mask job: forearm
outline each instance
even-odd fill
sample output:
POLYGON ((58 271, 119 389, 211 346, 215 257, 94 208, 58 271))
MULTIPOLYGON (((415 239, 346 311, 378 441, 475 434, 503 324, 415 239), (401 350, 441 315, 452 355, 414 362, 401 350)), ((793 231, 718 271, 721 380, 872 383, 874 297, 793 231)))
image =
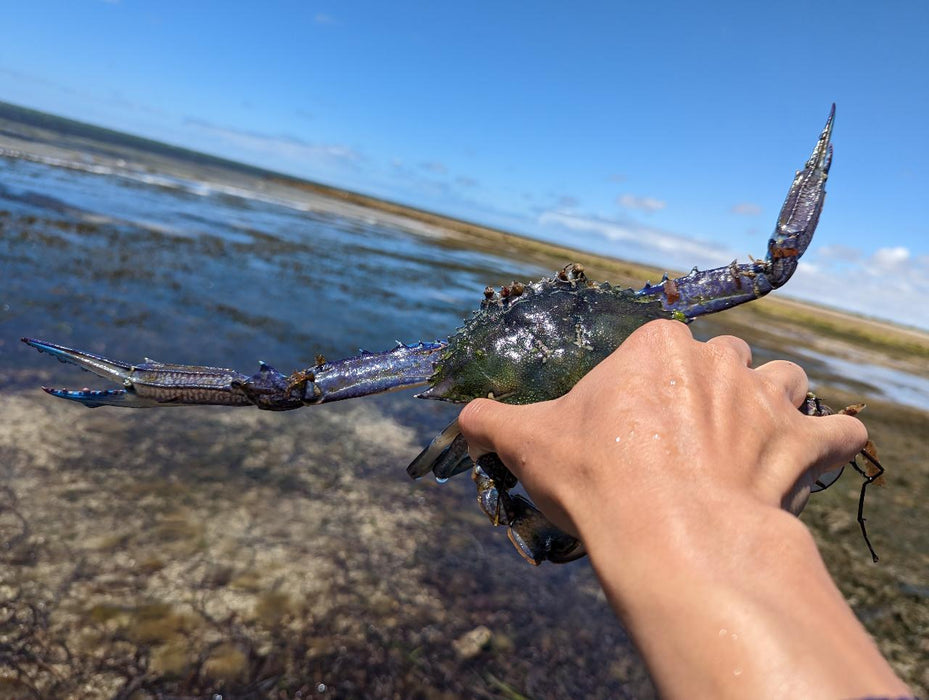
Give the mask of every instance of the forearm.
POLYGON ((685 527, 693 511, 678 519, 671 515, 638 519, 651 525, 629 528, 629 518, 600 509, 578 524, 606 594, 639 646, 661 693, 667 697, 854 697, 908 693, 906 687, 897 679, 845 602, 825 568, 807 529, 791 515, 772 509, 760 516, 757 507, 700 513, 700 528, 685 527))

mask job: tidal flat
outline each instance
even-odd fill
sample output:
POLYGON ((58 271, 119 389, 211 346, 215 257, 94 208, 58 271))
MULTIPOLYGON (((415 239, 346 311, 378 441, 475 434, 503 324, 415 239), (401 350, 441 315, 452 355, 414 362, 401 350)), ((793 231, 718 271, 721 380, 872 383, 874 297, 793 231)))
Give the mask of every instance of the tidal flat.
MULTIPOLYGON (((0 111, 0 566, 0 698, 288 697, 654 697, 645 668, 602 596, 588 563, 529 568, 478 509, 470 479, 410 481, 403 468, 457 409, 404 392, 280 414, 210 406, 152 410, 88 409, 44 395, 40 386, 104 387, 104 383, 21 345, 20 336, 40 337, 132 362, 147 356, 166 361, 234 367, 248 373, 261 358, 285 372, 313 364, 316 353, 332 358, 450 334, 479 302, 485 285, 537 278, 576 260, 595 278, 635 286, 663 272, 555 246, 212 159, 200 160, 66 123, 0 111)), ((872 564, 855 520, 860 480, 849 470, 833 488, 813 498, 803 515, 852 608, 917 695, 929 695, 929 460, 929 338, 926 334, 774 297, 695 322, 698 337, 729 333, 747 338, 758 362, 785 357, 805 366, 816 391, 834 407, 864 401, 864 419, 888 471, 884 487, 870 489, 865 513, 880 563, 872 564)))

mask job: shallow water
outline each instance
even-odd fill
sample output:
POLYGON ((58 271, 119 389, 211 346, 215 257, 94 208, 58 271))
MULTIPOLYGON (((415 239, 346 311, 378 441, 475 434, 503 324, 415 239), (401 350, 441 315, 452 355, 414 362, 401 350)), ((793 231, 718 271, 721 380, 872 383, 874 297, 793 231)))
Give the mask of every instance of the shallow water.
MULTIPOLYGON (((227 366, 249 373, 260 358, 285 372, 313 364, 317 353, 333 358, 449 335, 478 303, 485 285, 540 277, 551 270, 517 259, 452 244, 424 225, 328 200, 234 171, 226 173, 189 163, 169 172, 134 151, 119 159, 51 155, 0 156, 0 388, 7 399, 0 410, 0 537, 5 565, 0 584, 6 596, 0 634, 16 634, 22 645, 2 652, 25 688, 66 695, 75 689, 60 678, 73 678, 109 698, 129 688, 172 693, 224 692, 259 697, 274 689, 292 693, 305 687, 336 696, 438 696, 647 697, 653 692, 641 663, 610 614, 587 564, 530 569, 476 509, 469 480, 410 483, 402 469, 425 441, 454 415, 454 406, 412 400, 411 392, 281 414, 212 408, 153 411, 90 410, 44 396, 38 385, 102 387, 106 384, 19 344, 19 336, 39 337, 132 362, 149 356, 163 361, 227 366), (452 642, 485 626, 491 639, 474 657, 461 654, 452 642)), ((845 358, 804 355, 800 348, 794 356, 836 386, 869 401, 889 398, 918 408, 929 408, 929 381, 845 358)), ((841 557, 862 558, 853 520, 820 515, 822 529, 842 539, 841 557)), ((912 570, 889 572, 901 590, 918 590, 927 548, 917 542, 922 558, 912 570)), ((857 611, 884 620, 894 604, 884 601, 857 611)), ((854 483, 828 497, 854 504, 854 483)), ((779 346, 759 344, 756 358, 780 356, 779 346)), ((911 473, 913 498, 926 480, 911 473)), ((921 617, 907 634, 922 634, 921 617)), ((904 499, 895 508, 923 508, 904 499)))
POLYGON ((397 338, 411 341, 451 333, 460 321, 463 309, 472 308, 488 279, 539 276, 541 270, 484 254, 438 248, 429 241, 378 221, 310 210, 306 203, 232 195, 214 186, 182 181, 177 187, 149 186, 125 176, 95 174, 7 158, 0 161, 0 206, 4 210, 5 226, 0 260, 6 269, 5 318, 15 333, 37 335, 52 333, 59 340, 145 352, 157 357, 193 357, 209 348, 209 361, 254 362, 259 351, 265 360, 287 367, 310 363, 316 351, 333 356, 353 354, 357 348, 384 349, 397 338), (127 323, 144 334, 144 344, 110 331, 127 323), (67 324, 64 336, 53 327, 67 324), (185 339, 179 348, 173 338, 185 339))
POLYGON ((808 368, 819 366, 832 377, 831 385, 853 392, 859 390, 863 383, 867 386, 868 395, 925 411, 929 411, 929 378, 896 369, 867 362, 857 362, 847 358, 797 351, 797 359, 801 365, 808 368))

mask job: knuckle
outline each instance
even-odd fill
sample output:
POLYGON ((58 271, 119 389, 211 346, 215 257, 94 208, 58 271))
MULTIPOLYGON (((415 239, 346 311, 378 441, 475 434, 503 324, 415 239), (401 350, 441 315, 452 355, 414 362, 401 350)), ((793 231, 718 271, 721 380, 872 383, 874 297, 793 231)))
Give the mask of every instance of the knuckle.
POLYGON ((649 337, 655 340, 661 340, 692 339, 692 333, 687 325, 679 321, 667 319, 657 319, 649 322, 637 330, 636 334, 649 337))
POLYGON ((487 411, 492 410, 494 402, 487 399, 479 398, 471 401, 463 407, 458 418, 459 427, 463 434, 467 435, 477 430, 485 422, 487 411))
POLYGON ((730 343, 724 342, 712 342, 719 339, 714 339, 704 345, 704 351, 711 359, 717 363, 726 364, 734 364, 743 365, 742 358, 738 349, 730 343))
POLYGON ((771 377, 766 375, 758 376, 759 386, 764 395, 766 395, 769 399, 779 399, 785 396, 785 390, 783 385, 771 377))
POLYGON ((866 425, 858 417, 847 415, 839 415, 838 418, 844 419, 844 425, 846 426, 849 442, 858 445, 860 449, 865 446, 869 439, 869 435, 866 425))
POLYGON ((769 377, 771 382, 790 395, 797 394, 805 394, 808 388, 808 378, 804 369, 799 365, 793 362, 786 360, 776 360, 769 363, 773 375, 769 377))
POLYGON ((750 347, 747 342, 740 338, 730 335, 721 335, 713 338, 705 344, 720 356, 718 357, 729 359, 734 358, 741 363, 746 357, 750 360, 752 355, 750 347))
POLYGON ((793 373, 797 375, 801 375, 805 376, 805 371, 801 366, 790 360, 781 359, 772 361, 772 364, 780 368, 785 371, 793 373))

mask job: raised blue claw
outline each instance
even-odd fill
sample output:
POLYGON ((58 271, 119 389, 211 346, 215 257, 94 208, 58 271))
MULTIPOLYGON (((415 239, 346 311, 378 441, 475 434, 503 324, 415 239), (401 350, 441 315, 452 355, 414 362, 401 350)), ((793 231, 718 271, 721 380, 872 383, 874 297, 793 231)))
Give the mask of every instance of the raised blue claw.
POLYGON ((825 187, 832 159, 831 138, 835 115, 835 105, 833 104, 827 121, 803 170, 797 172, 780 211, 775 230, 768 242, 768 249, 765 259, 742 263, 734 261, 728 266, 702 271, 695 269, 686 276, 643 287, 637 294, 660 299, 665 309, 678 314, 681 320, 689 320, 757 299, 782 286, 790 279, 813 237, 825 199, 825 187))

